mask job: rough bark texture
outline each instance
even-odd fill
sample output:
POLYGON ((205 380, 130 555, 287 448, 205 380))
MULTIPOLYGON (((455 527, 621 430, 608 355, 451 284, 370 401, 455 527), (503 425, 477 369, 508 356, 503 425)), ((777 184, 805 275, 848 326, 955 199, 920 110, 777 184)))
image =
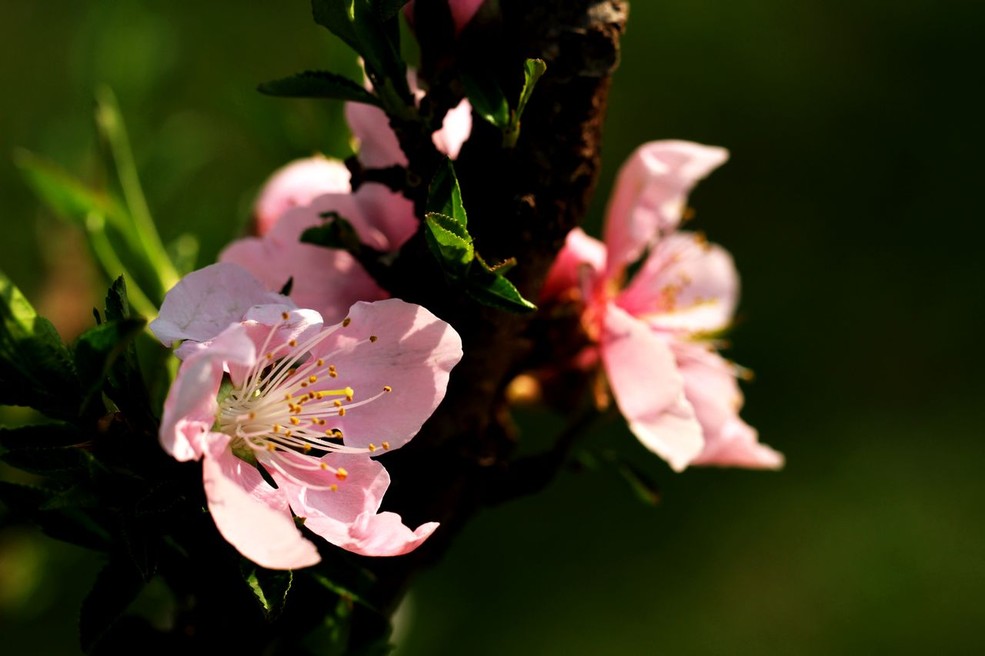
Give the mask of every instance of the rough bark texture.
MULTIPOLYGON (((626 5, 618 0, 500 0, 502 22, 484 34, 468 35, 473 56, 487 55, 508 97, 518 96, 523 60, 536 56, 545 60, 548 66, 523 116, 520 136, 515 149, 503 149, 500 131, 479 120, 456 165, 477 249, 488 262, 514 257, 519 263, 508 276, 525 296, 535 301, 547 272, 568 231, 584 218, 600 169, 601 132, 611 75, 618 61, 619 40, 626 21, 626 5)), ((382 459, 395 480, 385 502, 412 526, 425 521, 440 521, 443 527, 417 551, 401 558, 365 561, 365 565, 379 576, 373 599, 385 610, 393 610, 414 571, 441 554, 459 529, 478 509, 507 492, 500 488, 512 480, 508 462, 514 443, 503 395, 506 386, 530 354, 529 326, 534 317, 485 308, 459 295, 449 294, 422 238, 405 247, 392 282, 395 294, 424 305, 455 326, 463 337, 465 356, 453 373, 446 399, 418 436, 406 447, 382 459)))

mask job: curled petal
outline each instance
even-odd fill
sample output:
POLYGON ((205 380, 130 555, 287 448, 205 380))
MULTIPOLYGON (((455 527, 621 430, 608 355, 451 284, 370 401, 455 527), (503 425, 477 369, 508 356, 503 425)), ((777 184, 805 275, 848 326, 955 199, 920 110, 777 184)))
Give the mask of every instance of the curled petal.
POLYGON ((646 249, 654 244, 661 234, 674 230, 681 221, 688 193, 695 184, 724 162, 729 155, 725 149, 683 141, 654 141, 639 147, 620 169, 610 201, 607 213, 604 240, 609 250, 609 268, 619 270, 638 259, 646 249))
POLYGON ((303 537, 295 525, 284 496, 265 482, 257 469, 233 455, 226 444, 214 444, 203 462, 203 478, 209 510, 221 535, 244 556, 257 564, 270 569, 294 569, 314 565, 320 561, 316 547, 303 537))
POLYGON ((650 325, 659 329, 693 333, 721 330, 729 325, 738 299, 739 279, 731 255, 721 247, 707 242, 700 236, 692 233, 678 232, 667 236, 655 246, 630 284, 618 297, 617 304, 635 316, 645 316, 650 325))
POLYGON ((702 432, 691 405, 685 398, 683 380, 676 366, 673 352, 662 337, 652 332, 646 324, 610 303, 605 312, 600 348, 607 377, 615 400, 630 428, 643 445, 666 460, 674 470, 681 471, 701 452, 704 444, 702 432))
POLYGON ((284 213, 291 208, 308 205, 314 198, 326 193, 345 193, 351 191, 350 173, 343 162, 320 155, 293 161, 274 172, 262 189, 255 204, 255 216, 257 232, 260 236, 267 233, 284 213))
POLYGON ((346 445, 367 448, 370 444, 396 449, 411 439, 437 407, 444 396, 450 372, 462 357, 461 339, 453 328, 422 307, 396 299, 391 299, 372 303, 358 302, 350 309, 347 322, 312 350, 312 355, 336 366, 339 381, 353 388, 355 394, 351 403, 345 404, 346 413, 332 421, 344 432, 346 445))
POLYGON ((675 342, 673 348, 684 382, 686 396, 694 408, 705 438, 705 447, 692 464, 747 467, 752 468, 780 468, 783 464, 783 456, 771 448, 758 442, 757 432, 739 418, 738 413, 744 401, 736 381, 736 368, 715 352, 699 344, 684 342, 675 342))
POLYGON ((369 556, 387 556, 407 553, 428 537, 438 524, 426 524, 414 531, 403 525, 398 515, 391 513, 376 514, 390 481, 389 476, 381 464, 362 455, 340 454, 329 454, 316 459, 296 454, 283 454, 275 465, 268 468, 296 514, 305 518, 305 526, 329 542, 349 551, 369 556))
POLYGON ((206 446, 218 435, 211 432, 217 410, 216 398, 224 372, 227 367, 242 370, 255 362, 255 348, 242 325, 235 324, 219 335, 208 348, 197 351, 182 364, 165 400, 159 435, 163 448, 180 462, 200 458, 206 446))
POLYGON ((542 300, 563 300, 566 295, 576 294, 582 296, 590 295, 595 286, 602 280, 606 265, 606 249, 603 243, 589 236, 581 228, 574 228, 569 233, 549 272, 541 293, 542 300))
POLYGON ((230 325, 239 322, 243 316, 252 306, 273 303, 279 303, 294 306, 292 301, 281 295, 270 291, 246 269, 235 264, 226 262, 211 265, 190 273, 180 280, 165 296, 158 318, 151 322, 149 329, 164 345, 171 346, 180 340, 207 341, 216 336, 230 325))
POLYGON ((364 555, 381 557, 402 555, 413 551, 439 527, 438 522, 428 522, 413 530, 404 525, 400 516, 392 512, 384 512, 376 514, 363 513, 350 528, 348 541, 342 546, 348 550, 364 555))

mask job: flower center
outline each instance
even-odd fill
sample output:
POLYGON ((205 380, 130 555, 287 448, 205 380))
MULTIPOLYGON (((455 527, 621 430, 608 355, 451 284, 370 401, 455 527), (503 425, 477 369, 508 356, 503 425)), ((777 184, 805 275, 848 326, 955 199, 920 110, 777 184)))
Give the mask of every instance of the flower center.
MULTIPOLYGON (((345 480, 346 470, 332 468, 319 458, 326 453, 370 453, 378 449, 373 443, 366 448, 345 446, 338 420, 348 412, 377 400, 393 389, 385 384, 378 393, 357 401, 354 387, 341 384, 344 375, 329 360, 332 354, 316 358, 310 352, 338 328, 330 327, 321 330, 301 344, 293 339, 264 353, 247 373, 241 386, 233 389, 220 401, 216 419, 216 429, 233 437, 233 449, 247 447, 258 461, 293 478, 285 465, 293 469, 320 469, 334 472, 339 480, 345 480)), ((273 326, 260 350, 261 354, 267 349, 279 326, 273 326)), ((376 336, 371 336, 365 343, 376 343, 376 336)), ((390 445, 384 441, 380 446, 386 450, 390 445)))

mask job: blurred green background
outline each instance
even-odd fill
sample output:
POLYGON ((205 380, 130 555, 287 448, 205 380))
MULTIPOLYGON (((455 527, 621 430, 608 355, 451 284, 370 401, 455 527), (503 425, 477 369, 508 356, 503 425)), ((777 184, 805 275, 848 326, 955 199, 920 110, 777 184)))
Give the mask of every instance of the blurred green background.
MULTIPOLYGON (((985 223, 972 193, 982 179, 981 44, 985 4, 971 0, 831 3, 818 0, 642 0, 635 2, 611 99, 602 180, 590 229, 596 229, 614 172, 636 144, 655 138, 680 138, 727 146, 733 158, 693 194, 697 227, 732 251, 743 275, 744 295, 731 357, 757 371, 743 414, 789 461, 780 474, 698 469, 677 476, 642 450, 618 422, 603 426, 589 443, 628 452, 660 482, 664 499, 657 509, 640 504, 620 478, 608 471, 565 474, 547 493, 485 512, 467 529, 445 562, 422 576, 400 616, 400 654, 705 654, 972 653, 985 651, 985 556, 982 350, 977 342, 983 321, 985 223)), ((0 242, 0 265, 68 335, 87 323, 99 277, 86 267, 79 236, 43 213, 11 164, 12 149, 24 146, 84 175, 94 172, 91 91, 104 81, 115 89, 126 118, 152 210, 167 240, 191 230, 202 239, 201 265, 243 227, 255 189, 275 166, 317 150, 344 155, 338 106, 264 98, 253 90, 258 82, 310 67, 353 68, 348 53, 311 22, 306 0, 286 2, 114 2, 0 3, 0 191, 4 237, 0 242)), ((27 527, 0 528, 0 630, 7 653, 76 654, 76 610, 99 565, 95 555, 45 539, 27 527)), ((524 421, 531 434, 545 429, 533 416, 524 421)))

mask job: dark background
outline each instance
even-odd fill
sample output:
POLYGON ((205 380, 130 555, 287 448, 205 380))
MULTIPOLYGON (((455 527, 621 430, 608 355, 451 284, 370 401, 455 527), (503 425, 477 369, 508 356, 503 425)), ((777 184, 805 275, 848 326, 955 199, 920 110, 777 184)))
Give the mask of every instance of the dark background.
MULTIPOLYGON (((971 0, 837 3, 818 0, 642 0, 634 3, 609 109, 602 182, 589 228, 596 231, 616 168, 637 144, 654 138, 679 138, 726 146, 733 158, 692 195, 697 227, 732 250, 744 279, 744 294, 731 357, 755 370, 744 415, 789 461, 782 473, 694 469, 678 476, 645 452, 618 422, 600 427, 588 444, 626 452, 661 483, 664 501, 657 509, 643 505, 612 471, 566 473, 547 493, 485 512, 467 529, 444 563, 422 576, 399 617, 400 654, 694 654, 969 653, 985 650, 985 546, 982 407, 983 216, 977 201, 982 179, 982 37, 985 5, 971 0)), ((24 146, 84 175, 94 170, 90 99, 98 82, 114 87, 127 120, 152 209, 166 240, 191 230, 202 239, 201 265, 242 229, 256 188, 275 166, 317 150, 346 155, 337 106, 271 99, 255 94, 255 83, 306 68, 354 69, 350 56, 310 20, 307 2, 157 2, 4 3, 0 8, 0 130, 1 266, 69 336, 84 326, 102 281, 87 267, 80 236, 43 213, 10 162, 12 149, 24 146)), ((99 568, 96 555, 44 539, 28 528, 0 528, 0 629, 10 653, 74 653, 77 604, 99 568)), ((527 435, 542 440, 551 422, 527 416, 527 435)), ((162 593, 152 589, 138 602, 152 614, 162 593)))

